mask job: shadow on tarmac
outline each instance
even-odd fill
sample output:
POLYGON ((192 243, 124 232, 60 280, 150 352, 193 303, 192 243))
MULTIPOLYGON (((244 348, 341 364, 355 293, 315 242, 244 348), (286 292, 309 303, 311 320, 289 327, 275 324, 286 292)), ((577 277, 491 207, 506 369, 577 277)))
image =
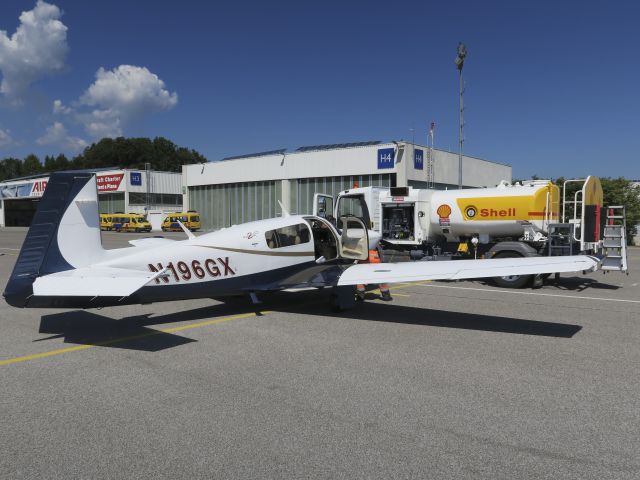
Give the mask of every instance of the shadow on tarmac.
MULTIPOLYGON (((307 304, 297 305, 292 298, 289 302, 284 302, 280 308, 269 306, 269 310, 276 310, 291 313, 300 313, 358 320, 428 326, 492 332, 554 337, 561 338, 571 338, 583 328, 579 325, 504 317, 406 306, 369 299, 376 299, 377 295, 367 294, 367 302, 357 304, 355 308, 340 312, 333 312, 324 304, 318 304, 315 309, 310 310, 307 304)), ((277 296, 292 295, 301 295, 282 292, 277 296)))
MULTIPOLYGON (((190 343, 196 340, 150 328, 156 325, 211 319, 232 315, 269 310, 289 313, 358 320, 482 331, 563 338, 571 338, 583 328, 579 325, 538 321, 413 307, 369 300, 347 311, 333 312, 328 305, 329 289, 321 292, 280 292, 261 295, 262 304, 258 306, 259 310, 246 298, 233 298, 224 303, 175 313, 156 316, 150 314, 128 317, 117 320, 85 310, 58 313, 42 316, 39 332, 52 335, 35 341, 42 341, 55 338, 64 338, 65 343, 91 345, 154 352, 190 343)), ((377 298, 369 293, 368 299, 377 298)))
POLYGON ((196 341, 191 339, 149 328, 145 325, 151 323, 146 316, 127 317, 121 320, 116 320, 88 311, 73 311, 49 315, 41 317, 39 333, 54 334, 50 336, 35 341, 41 341, 63 337, 65 343, 102 346, 115 348, 154 352, 190 343, 196 341))
POLYGON ((588 289, 605 290, 617 290, 622 288, 618 285, 603 283, 593 278, 577 277, 569 277, 567 278, 562 278, 556 281, 552 278, 548 279, 545 283, 559 290, 566 291, 574 291, 581 292, 588 289))
MULTIPOLYGON (((548 290, 571 291, 580 292, 591 289, 596 290, 617 290, 622 288, 618 285, 603 283, 593 278, 575 276, 573 277, 562 277, 557 280, 552 277, 545 279, 543 286, 548 290)), ((487 279, 488 280, 478 280, 481 284, 493 287, 497 287, 491 280, 487 279)))

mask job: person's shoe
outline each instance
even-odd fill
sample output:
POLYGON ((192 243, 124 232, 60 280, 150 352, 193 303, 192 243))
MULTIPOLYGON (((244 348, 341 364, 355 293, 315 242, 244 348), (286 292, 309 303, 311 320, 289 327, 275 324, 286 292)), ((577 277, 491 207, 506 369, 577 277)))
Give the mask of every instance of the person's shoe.
POLYGON ((385 291, 381 291, 381 299, 384 301, 392 301, 392 297, 389 290, 385 291))
POLYGON ((361 302, 365 301, 366 291, 364 291, 356 290, 356 301, 360 301, 361 302))

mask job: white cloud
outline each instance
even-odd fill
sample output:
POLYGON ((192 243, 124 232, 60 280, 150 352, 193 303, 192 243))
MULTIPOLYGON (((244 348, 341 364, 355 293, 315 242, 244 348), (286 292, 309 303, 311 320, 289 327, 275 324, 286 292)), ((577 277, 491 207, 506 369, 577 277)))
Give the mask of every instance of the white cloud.
POLYGON ((156 75, 151 72, 145 67, 141 67, 129 65, 122 65, 110 71, 100 68, 96 74, 96 80, 87 90, 81 98, 81 102, 88 105, 106 108, 113 108, 125 113, 157 111, 173 108, 177 103, 177 94, 166 91, 164 82, 156 75))
POLYGON ((141 67, 129 65, 121 65, 111 70, 99 69, 96 74, 96 79, 79 99, 78 105, 88 107, 98 107, 89 113, 79 113, 78 118, 85 126, 86 132, 97 138, 122 135, 123 126, 135 119, 148 114, 171 109, 176 106, 178 99, 177 93, 168 91, 160 78, 145 67, 141 67))
POLYGON ((38 0, 33 10, 23 11, 19 18, 20 22, 15 33, 9 37, 6 31, 0 31, 0 71, 2 75, 2 81, 0 85, 0 92, 17 101, 26 91, 30 84, 42 77, 62 70, 64 66, 64 61, 68 48, 66 40, 67 27, 58 19, 63 15, 57 6, 38 0))
POLYGON ((13 139, 10 135, 10 131, 8 130, 4 130, 0 129, 0 147, 8 146, 12 144, 13 143, 13 139))
POLYGON ((53 113, 56 114, 68 114, 72 112, 71 108, 64 105, 61 100, 57 99, 53 101, 53 113))
POLYGON ((61 122, 55 122, 47 128, 44 135, 36 140, 39 145, 54 145, 73 152, 76 152, 81 150, 87 146, 87 142, 81 138, 70 136, 65 127, 61 122))
POLYGON ((111 109, 100 110, 96 109, 89 113, 77 114, 78 119, 83 123, 88 134, 97 139, 108 137, 114 138, 115 137, 122 136, 123 133, 119 113, 111 109))

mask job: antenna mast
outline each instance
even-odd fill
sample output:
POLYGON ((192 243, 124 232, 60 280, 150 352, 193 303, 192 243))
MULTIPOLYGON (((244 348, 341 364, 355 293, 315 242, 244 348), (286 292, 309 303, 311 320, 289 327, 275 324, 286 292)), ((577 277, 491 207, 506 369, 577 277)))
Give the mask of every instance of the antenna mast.
POLYGON ((427 164, 427 188, 433 189, 435 187, 434 170, 434 137, 435 123, 436 122, 432 121, 430 127, 428 135, 427 164))

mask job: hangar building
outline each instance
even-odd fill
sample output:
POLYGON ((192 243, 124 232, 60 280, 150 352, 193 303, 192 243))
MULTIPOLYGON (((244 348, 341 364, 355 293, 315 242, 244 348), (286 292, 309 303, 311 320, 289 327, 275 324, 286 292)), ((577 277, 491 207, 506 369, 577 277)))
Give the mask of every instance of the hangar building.
MULTIPOLYGON (((294 151, 278 150, 226 158, 204 164, 184 165, 182 179, 184 203, 190 209, 200 211, 203 230, 210 230, 250 221, 281 215, 280 202, 290 213, 311 214, 314 193, 327 193, 335 196, 338 192, 355 186, 412 186, 418 188, 458 188, 458 154, 407 142, 362 142, 357 143, 300 147, 294 151)), ((512 166, 467 156, 463 156, 463 187, 493 187, 503 180, 512 181, 512 166)))
MULTIPOLYGON (((99 197, 99 208, 101 213, 146 213, 153 226, 157 225, 158 229, 165 213, 182 210, 181 173, 123 169, 97 169, 96 172, 99 197)), ((39 175, 0 182, 0 226, 26 226, 30 225, 38 203, 44 192, 48 181, 48 175, 39 175)))

